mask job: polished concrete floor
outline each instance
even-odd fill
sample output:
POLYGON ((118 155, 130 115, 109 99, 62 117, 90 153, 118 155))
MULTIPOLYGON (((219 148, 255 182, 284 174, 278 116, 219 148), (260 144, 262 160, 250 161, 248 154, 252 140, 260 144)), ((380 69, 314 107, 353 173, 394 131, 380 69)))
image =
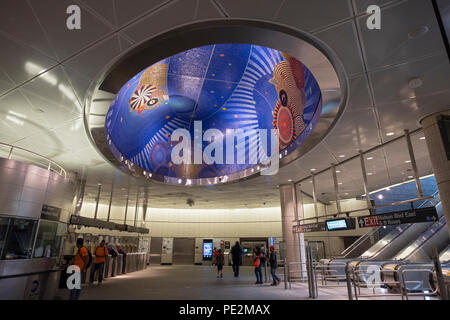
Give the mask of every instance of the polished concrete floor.
MULTIPOLYGON (((161 299, 184 300, 217 300, 221 299, 230 300, 301 300, 308 299, 308 288, 306 283, 293 283, 291 289, 286 290, 283 281, 276 287, 270 286, 270 278, 264 285, 255 285, 256 279, 252 267, 241 267, 240 278, 234 278, 231 267, 224 267, 224 278, 217 278, 216 269, 212 266, 177 265, 171 266, 161 266, 151 266, 145 270, 105 279, 101 285, 83 285, 81 293, 80 300, 114 300, 121 299, 130 300, 161 299)), ((345 282, 338 288, 319 288, 318 299, 329 300, 348 300, 345 282)), ((67 289, 60 289, 57 299, 67 299, 69 294, 67 289)), ((383 297, 379 299, 402 299, 398 297, 383 297)), ((413 297, 418 300, 424 297, 413 297)), ((271 273, 267 269, 268 277, 271 273)), ((284 270, 280 268, 280 274, 284 270)))

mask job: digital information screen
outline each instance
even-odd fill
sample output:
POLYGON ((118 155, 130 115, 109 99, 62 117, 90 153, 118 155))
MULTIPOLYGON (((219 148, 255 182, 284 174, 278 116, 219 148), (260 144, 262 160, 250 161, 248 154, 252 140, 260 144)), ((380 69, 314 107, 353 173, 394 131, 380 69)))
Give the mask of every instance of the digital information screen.
POLYGON ((212 258, 213 249, 213 245, 212 241, 204 241, 203 244, 203 260, 211 260, 212 258))
POLYGON ((330 231, 347 230, 351 229, 355 229, 355 219, 353 218, 344 218, 340 219, 328 220, 326 222, 327 230, 330 231))

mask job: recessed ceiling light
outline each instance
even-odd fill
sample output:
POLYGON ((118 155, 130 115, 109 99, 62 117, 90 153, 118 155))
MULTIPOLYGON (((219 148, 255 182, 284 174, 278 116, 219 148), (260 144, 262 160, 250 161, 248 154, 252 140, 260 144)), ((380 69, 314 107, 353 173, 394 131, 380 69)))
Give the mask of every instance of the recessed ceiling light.
POLYGON ((344 195, 348 195, 350 193, 344 193, 344 195))
POLYGON ((411 163, 411 160, 406 160, 405 163, 411 163))
POLYGON ((340 158, 344 158, 346 156, 344 155, 339 155, 340 158))
POLYGON ((336 170, 336 173, 340 173, 341 171, 340 170, 336 170))
POLYGON ((288 182, 292 182, 294 180, 290 179, 289 178, 288 182))
POLYGON ((420 140, 425 140, 425 137, 420 137, 420 140))
POLYGON ((378 197, 378 199, 382 199, 385 197, 381 194, 379 194, 378 197))
POLYGON ((313 171, 317 171, 316 170, 315 168, 313 168, 309 170, 313 171))
POLYGON ((392 132, 388 132, 387 134, 386 132, 386 136, 392 136, 396 133, 392 132))
POLYGON ((373 175, 373 173, 370 173, 370 172, 366 174, 369 176, 373 175))
POLYGON ((374 158, 372 157, 368 157, 367 160, 372 160, 374 158))
POLYGON ((339 181, 338 185, 342 185, 344 183, 340 182, 339 181))
POLYGON ((423 83, 421 79, 417 77, 413 77, 415 78, 411 78, 408 82, 409 87, 412 89, 416 89, 422 86, 423 83))

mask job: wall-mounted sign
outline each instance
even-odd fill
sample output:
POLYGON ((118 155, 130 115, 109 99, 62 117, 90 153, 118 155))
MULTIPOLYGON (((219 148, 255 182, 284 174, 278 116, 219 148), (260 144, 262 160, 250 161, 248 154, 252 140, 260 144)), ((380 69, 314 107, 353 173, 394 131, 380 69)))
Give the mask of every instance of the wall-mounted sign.
POLYGON ((72 215, 70 220, 70 224, 76 225, 80 225, 88 227, 93 227, 114 230, 115 228, 116 223, 96 219, 80 216, 72 215))
POLYGON ((115 229, 119 231, 128 231, 128 226, 125 224, 115 224, 115 229))
POLYGON ((350 230, 355 229, 355 218, 343 218, 339 219, 328 220, 325 222, 328 231, 329 231, 350 230))
POLYGON ((358 223, 360 228, 368 227, 372 227, 394 225, 404 224, 411 223, 434 222, 439 220, 435 207, 428 207, 426 208, 414 209, 401 211, 382 214, 371 216, 364 216, 358 217, 358 223))
POLYGON ((55 221, 59 221, 61 213, 61 208, 53 207, 54 206, 43 205, 42 208, 41 215, 41 219, 43 219, 55 221))
POLYGON ((294 226, 294 230, 292 230, 296 233, 301 233, 316 232, 327 231, 325 222, 319 222, 317 223, 313 223, 300 225, 294 226))

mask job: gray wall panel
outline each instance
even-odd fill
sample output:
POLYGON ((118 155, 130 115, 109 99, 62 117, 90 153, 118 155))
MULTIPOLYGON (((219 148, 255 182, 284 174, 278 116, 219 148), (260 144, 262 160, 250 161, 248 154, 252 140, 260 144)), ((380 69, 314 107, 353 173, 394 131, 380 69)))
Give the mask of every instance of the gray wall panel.
POLYGON ((17 216, 36 219, 40 218, 43 204, 61 209, 60 221, 66 222, 71 214, 73 209, 73 201, 75 194, 75 186, 73 182, 56 173, 47 170, 30 164, 26 164, 13 160, 9 160, 0 158, 0 215, 11 216, 17 216))

